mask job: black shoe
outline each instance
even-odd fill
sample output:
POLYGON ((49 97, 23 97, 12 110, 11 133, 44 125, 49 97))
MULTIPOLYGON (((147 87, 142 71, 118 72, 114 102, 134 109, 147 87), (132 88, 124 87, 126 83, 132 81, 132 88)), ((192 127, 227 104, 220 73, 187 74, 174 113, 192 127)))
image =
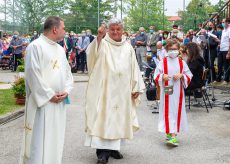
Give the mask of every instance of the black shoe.
POLYGON ((97 163, 100 164, 107 164, 108 162, 109 157, 110 153, 109 150, 99 149, 97 149, 96 152, 98 159, 97 163))
POLYGON ((115 159, 122 159, 123 157, 123 156, 119 151, 115 150, 111 150, 110 152, 110 156, 114 158, 115 159))
POLYGON ((102 158, 98 158, 97 164, 107 164, 108 162, 106 159, 102 158))

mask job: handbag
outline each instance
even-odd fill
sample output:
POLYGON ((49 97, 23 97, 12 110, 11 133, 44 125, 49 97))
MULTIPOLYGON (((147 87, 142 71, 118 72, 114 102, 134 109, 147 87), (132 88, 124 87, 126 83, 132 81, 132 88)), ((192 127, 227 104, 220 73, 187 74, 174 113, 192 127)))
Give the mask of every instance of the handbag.
POLYGON ((146 92, 146 96, 148 101, 155 101, 157 97, 157 90, 156 86, 150 85, 152 86, 147 87, 146 92))

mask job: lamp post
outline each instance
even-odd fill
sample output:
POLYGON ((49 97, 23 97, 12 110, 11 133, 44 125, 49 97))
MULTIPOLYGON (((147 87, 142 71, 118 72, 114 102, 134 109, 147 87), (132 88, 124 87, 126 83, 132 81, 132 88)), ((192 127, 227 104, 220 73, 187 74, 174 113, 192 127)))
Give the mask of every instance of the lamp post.
POLYGON ((163 0, 163 29, 164 31, 165 21, 165 16, 164 18, 165 12, 165 0, 163 0))
POLYGON ((142 1, 142 27, 143 25, 143 0, 142 1))
POLYGON ((183 0, 183 11, 185 11, 185 0, 183 0))
POLYGON ((121 0, 121 20, 122 20, 123 8, 123 1, 121 0))
POLYGON ((4 31, 6 34, 6 6, 7 8, 6 3, 7 0, 4 0, 4 12, 5 16, 4 23, 5 24, 4 31))
POLYGON ((13 31, 15 31, 15 0, 13 0, 13 31))
POLYGON ((100 0, 98 0, 98 29, 100 25, 100 0))

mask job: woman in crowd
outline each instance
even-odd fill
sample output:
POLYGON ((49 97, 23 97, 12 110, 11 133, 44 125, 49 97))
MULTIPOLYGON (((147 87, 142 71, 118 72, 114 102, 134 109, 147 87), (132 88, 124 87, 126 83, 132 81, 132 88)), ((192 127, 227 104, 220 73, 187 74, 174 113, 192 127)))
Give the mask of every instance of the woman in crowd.
POLYGON ((203 58, 200 54, 200 50, 199 46, 195 43, 192 42, 187 45, 186 50, 188 56, 187 63, 189 68, 193 75, 193 77, 190 84, 187 89, 193 90, 191 89, 193 89, 202 87, 203 83, 203 79, 202 78, 204 70, 205 62, 203 58))

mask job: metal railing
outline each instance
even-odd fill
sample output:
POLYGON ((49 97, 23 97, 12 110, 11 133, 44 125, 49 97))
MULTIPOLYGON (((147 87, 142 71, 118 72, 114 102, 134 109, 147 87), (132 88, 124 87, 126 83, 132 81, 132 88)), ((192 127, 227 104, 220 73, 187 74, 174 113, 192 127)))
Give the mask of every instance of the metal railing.
POLYGON ((230 17, 230 0, 228 0, 222 8, 221 6, 221 8, 218 12, 214 13, 212 13, 212 15, 208 20, 203 23, 203 28, 205 28, 208 23, 209 21, 210 23, 210 21, 214 23, 215 25, 220 24, 221 20, 222 19, 228 17, 230 17))

